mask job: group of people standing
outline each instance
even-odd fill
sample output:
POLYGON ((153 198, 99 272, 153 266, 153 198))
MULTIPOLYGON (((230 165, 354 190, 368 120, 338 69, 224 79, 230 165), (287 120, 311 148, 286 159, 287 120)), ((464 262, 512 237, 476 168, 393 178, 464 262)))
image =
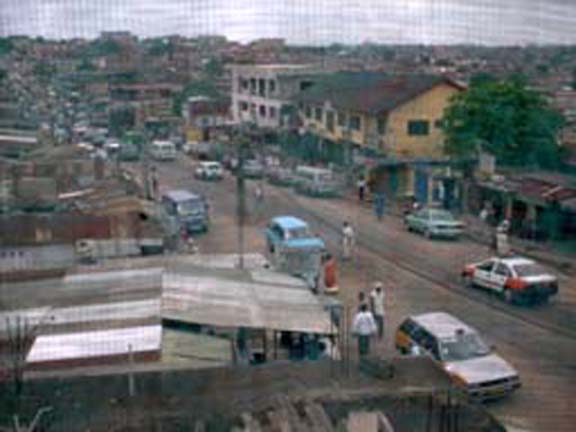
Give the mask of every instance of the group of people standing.
POLYGON ((351 332, 357 339, 359 356, 364 357, 370 354, 371 339, 376 336, 380 340, 384 338, 385 318, 385 305, 386 299, 382 282, 376 282, 369 296, 369 302, 367 302, 363 291, 359 295, 359 303, 358 310, 354 318, 352 325, 351 332))

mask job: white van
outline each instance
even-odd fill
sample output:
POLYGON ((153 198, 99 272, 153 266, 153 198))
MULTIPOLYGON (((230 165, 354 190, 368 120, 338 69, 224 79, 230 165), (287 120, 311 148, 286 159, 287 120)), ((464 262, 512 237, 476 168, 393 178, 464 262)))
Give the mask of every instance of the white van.
POLYGON ((176 148, 175 144, 170 141, 153 141, 151 145, 151 149, 150 153, 152 158, 159 161, 170 161, 175 160, 177 155, 176 148))
POLYGON ((296 191, 307 195, 329 197, 338 195, 339 188, 337 180, 332 170, 328 169, 308 166, 298 166, 295 171, 296 185, 296 191))

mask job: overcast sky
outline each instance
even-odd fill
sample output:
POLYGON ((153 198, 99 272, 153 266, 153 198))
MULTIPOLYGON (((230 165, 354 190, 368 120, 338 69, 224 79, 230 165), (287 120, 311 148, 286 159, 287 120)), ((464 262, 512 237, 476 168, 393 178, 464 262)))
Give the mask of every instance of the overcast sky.
POLYGON ((501 45, 534 43, 539 44, 576 44, 576 0, 0 0, 0 35, 26 34, 51 38, 94 37, 104 30, 129 30, 142 37, 175 34, 190 36, 202 34, 222 34, 230 39, 244 42, 263 37, 282 37, 292 44, 360 43, 366 41, 385 43, 425 43, 440 44, 467 43, 501 45))

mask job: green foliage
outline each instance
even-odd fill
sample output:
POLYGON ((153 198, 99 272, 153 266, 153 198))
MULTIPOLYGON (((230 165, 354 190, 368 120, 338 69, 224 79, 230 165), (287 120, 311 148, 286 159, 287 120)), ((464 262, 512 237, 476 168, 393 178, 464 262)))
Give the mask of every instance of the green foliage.
POLYGON ((41 61, 43 62, 36 63, 33 68, 33 72, 36 77, 42 82, 46 82, 51 79, 56 72, 55 66, 47 62, 41 61))
POLYGON ((110 83, 115 84, 134 84, 140 82, 142 79, 142 75, 140 72, 132 70, 134 71, 128 71, 108 74, 108 79, 110 83))
POLYGON ((153 56, 161 56, 165 55, 172 54, 174 50, 174 44, 170 40, 163 38, 154 38, 147 42, 146 54, 153 56))
POLYGON ((91 42, 86 51, 86 55, 93 57, 104 56, 116 54, 120 53, 121 47, 119 43, 113 40, 102 40, 98 39, 91 42))
POLYGON ((87 59, 82 59, 82 60, 76 68, 78 72, 92 72, 96 70, 96 68, 92 62, 87 59))
POLYGON ((128 130, 133 128, 135 124, 135 112, 134 108, 128 105, 116 107, 109 112, 108 124, 110 132, 114 136, 122 136, 124 131, 128 130))
POLYGON ((222 98, 222 96, 212 81, 206 80, 196 80, 189 83, 183 90, 183 91, 175 95, 172 108, 175 115, 180 115, 183 103, 190 97, 195 96, 204 96, 216 99, 222 98))
POLYGON ((13 43, 11 39, 7 38, 0 38, 0 56, 2 56, 8 54, 12 51, 13 47, 13 43))
POLYGON ((216 59, 212 58, 211 58, 204 64, 203 68, 203 72, 208 78, 212 78, 217 77, 222 75, 223 71, 223 66, 222 62, 216 59))
POLYGON ((538 92, 527 88, 525 81, 520 79, 495 80, 485 76, 480 79, 472 80, 467 91, 456 95, 445 112, 443 126, 446 136, 446 152, 457 157, 474 157, 480 149, 495 156, 499 164, 520 166, 525 165, 545 167, 553 167, 559 162, 560 149, 557 143, 557 135, 563 123, 563 118, 550 108, 545 98, 538 92))

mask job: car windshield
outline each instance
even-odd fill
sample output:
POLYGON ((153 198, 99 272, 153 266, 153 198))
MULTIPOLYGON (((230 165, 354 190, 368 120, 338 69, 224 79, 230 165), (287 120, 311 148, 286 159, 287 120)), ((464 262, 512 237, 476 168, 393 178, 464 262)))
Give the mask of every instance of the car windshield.
POLYGON ((471 333, 458 336, 455 338, 442 341, 440 345, 440 352, 441 356, 444 361, 461 361, 488 355, 490 353, 490 349, 482 340, 478 335, 471 333))
POLYGON ((202 201, 200 200, 188 200, 178 204, 178 212, 181 214, 185 215, 194 213, 198 213, 204 209, 204 205, 202 201))
POLYGON ((311 235, 308 228, 306 227, 297 227, 299 228, 294 228, 286 231, 286 238, 289 239, 299 239, 311 237, 311 235))
POLYGON ((449 221, 451 222, 455 220, 451 213, 447 211, 441 210, 431 210, 429 211, 430 219, 438 221, 449 221))
POLYGON ((517 275, 521 277, 539 276, 540 275, 547 274, 547 272, 544 268, 537 264, 533 263, 529 264, 522 264, 514 265, 513 268, 517 275))

